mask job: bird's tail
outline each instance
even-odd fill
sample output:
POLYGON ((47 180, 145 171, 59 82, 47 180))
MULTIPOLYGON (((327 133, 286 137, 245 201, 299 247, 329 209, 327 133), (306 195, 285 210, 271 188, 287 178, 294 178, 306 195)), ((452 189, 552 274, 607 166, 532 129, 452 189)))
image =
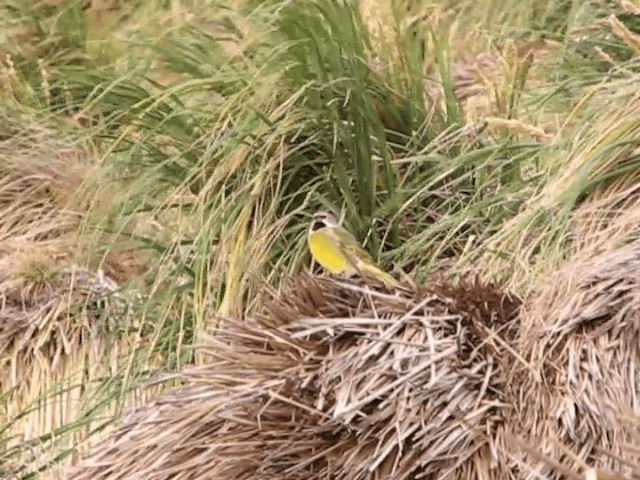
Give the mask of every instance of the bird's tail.
POLYGON ((396 286, 400 283, 393 277, 376 266, 371 264, 363 264, 360 268, 363 274, 371 276, 377 279, 383 283, 388 286, 396 286))

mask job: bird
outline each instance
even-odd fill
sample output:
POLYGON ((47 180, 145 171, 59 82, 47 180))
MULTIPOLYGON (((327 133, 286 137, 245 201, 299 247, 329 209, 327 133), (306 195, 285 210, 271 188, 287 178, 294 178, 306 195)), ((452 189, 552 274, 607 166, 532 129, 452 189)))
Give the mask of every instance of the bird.
POLYGON ((319 263, 324 269, 333 274, 349 276, 357 275, 374 277, 388 286, 398 286, 397 280, 389 274, 385 272, 376 264, 371 256, 348 230, 341 226, 334 215, 325 211, 319 211, 314 214, 308 230, 307 240, 310 251, 315 261, 319 263))

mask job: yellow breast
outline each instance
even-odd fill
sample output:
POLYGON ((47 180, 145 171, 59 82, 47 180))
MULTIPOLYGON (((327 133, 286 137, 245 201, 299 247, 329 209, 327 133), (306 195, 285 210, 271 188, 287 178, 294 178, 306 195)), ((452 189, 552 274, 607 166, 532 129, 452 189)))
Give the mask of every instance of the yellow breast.
POLYGON ((353 273, 353 268, 348 261, 346 256, 343 254, 337 241, 331 234, 323 229, 321 229, 309 234, 307 238, 310 250, 315 260, 325 269, 331 273, 338 274, 349 274, 353 273))

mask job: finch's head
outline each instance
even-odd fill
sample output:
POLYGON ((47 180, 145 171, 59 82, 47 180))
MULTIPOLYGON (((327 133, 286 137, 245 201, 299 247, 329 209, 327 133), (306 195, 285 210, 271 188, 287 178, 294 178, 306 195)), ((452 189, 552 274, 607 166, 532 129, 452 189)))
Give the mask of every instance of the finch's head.
POLYGON ((330 227, 336 227, 339 225, 337 220, 335 216, 327 211, 321 211, 314 214, 310 227, 310 231, 313 232, 318 230, 322 228, 330 227))

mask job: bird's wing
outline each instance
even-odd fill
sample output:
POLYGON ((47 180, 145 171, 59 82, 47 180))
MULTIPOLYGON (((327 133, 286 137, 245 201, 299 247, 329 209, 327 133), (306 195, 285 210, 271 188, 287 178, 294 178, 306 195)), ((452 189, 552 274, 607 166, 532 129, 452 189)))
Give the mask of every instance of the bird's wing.
POLYGON ((370 254, 360 245, 352 234, 345 229, 333 229, 333 231, 342 251, 345 253, 345 256, 356 272, 361 275, 371 275, 384 283, 388 285, 396 285, 397 281, 390 275, 382 270, 378 267, 370 254))
MULTIPOLYGON (((335 228, 334 232, 344 251, 348 253, 350 256, 355 257, 354 262, 356 258, 365 263, 374 263, 373 259, 369 253, 363 248, 352 234, 348 230, 341 228, 335 228)), ((358 262, 356 261, 356 267, 358 262)))

